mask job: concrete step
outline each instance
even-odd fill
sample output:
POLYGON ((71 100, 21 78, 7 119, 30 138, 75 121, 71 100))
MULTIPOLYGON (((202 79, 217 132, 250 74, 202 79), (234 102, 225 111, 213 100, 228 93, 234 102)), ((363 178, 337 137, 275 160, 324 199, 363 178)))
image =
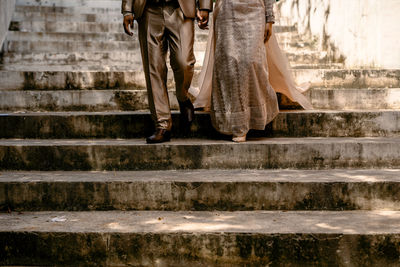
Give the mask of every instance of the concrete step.
MULTIPOLYGON (((300 51, 296 52, 287 52, 286 55, 288 59, 291 64, 318 64, 325 65, 333 63, 335 63, 327 54, 326 52, 312 51, 305 51, 303 52, 300 51)), ((284 51, 286 51, 285 48, 284 51)))
MULTIPOLYGON (((137 34, 135 34, 131 37, 125 34, 117 33, 93 33, 71 32, 30 32, 10 31, 7 35, 7 40, 9 41, 32 42, 31 46, 35 46, 35 41, 64 42, 119 42, 123 41, 130 42, 139 42, 137 34)), ((197 30, 195 37, 194 50, 198 50, 205 51, 208 37, 208 31, 197 30)), ((303 51, 299 50, 295 50, 289 54, 300 56, 308 57, 319 57, 317 58, 326 57, 326 53, 318 52, 308 49, 303 51)), ((295 46, 297 43, 281 41, 279 45, 287 47, 295 46)), ((124 50, 124 47, 120 48, 124 50)), ((25 52, 31 52, 30 50, 25 52)))
MULTIPOLYGON (((109 33, 123 33, 122 20, 122 14, 117 17, 121 20, 117 22, 93 22, 71 21, 31 21, 27 20, 19 21, 11 21, 9 29, 13 31, 32 32, 73 32, 86 33, 95 32, 100 33, 104 32, 109 33)), ((274 28, 276 32, 284 32, 289 31, 290 27, 278 25, 274 28)), ((300 46, 307 46, 306 43, 301 43, 300 46)))
POLYGON ((326 63, 312 63, 296 62, 292 62, 290 65, 292 69, 298 69, 302 70, 303 69, 320 69, 329 70, 327 69, 336 70, 343 70, 345 66, 344 65, 343 63, 337 63, 329 62, 325 64, 326 63))
MULTIPOLYGON (((57 139, 68 138, 142 138, 152 133, 153 124, 149 112, 50 112, 38 113, 0 113, 0 138, 53 138, 57 139)), ((263 136, 276 137, 400 137, 400 111, 286 111, 280 113, 277 118, 262 131, 251 132, 248 136, 254 138, 263 136)), ((192 126, 192 132, 188 136, 179 129, 179 112, 173 112, 173 134, 174 138, 191 137, 213 139, 225 138, 213 130, 208 113, 196 112, 195 120, 192 126)))
MULTIPOLYGON (((14 14, 12 20, 15 22, 27 21, 34 22, 42 21, 43 22, 68 21, 82 22, 113 23, 121 23, 122 17, 120 10, 116 10, 113 8, 108 12, 105 10, 99 14, 96 12, 86 14, 72 9, 69 13, 67 9, 62 10, 65 12, 51 12, 50 8, 42 12, 34 11, 30 11, 31 6, 28 7, 28 10, 25 10, 20 6, 14 14)), ((292 44, 293 47, 297 47, 302 48, 310 46, 314 46, 314 42, 309 40, 303 41, 301 36, 299 36, 296 32, 284 31, 281 25, 275 25, 276 28, 279 29, 277 33, 278 40, 282 42, 282 44, 292 44)), ((196 31, 200 33, 205 32, 196 27, 196 31)), ((137 28, 137 24, 135 22, 135 28, 137 28)), ((61 7, 57 6, 58 10, 61 7)))
MULTIPOLYGON (((93 89, 120 89, 127 88, 132 89, 145 88, 145 82, 143 72, 139 70, 133 71, 54 71, 55 67, 52 71, 33 71, 0 71, 0 90, 38 90, 93 89)), ((400 70, 360 70, 356 69, 348 70, 324 69, 294 69, 293 74, 298 84, 306 82, 311 82, 311 88, 351 88, 355 89, 362 88, 400 88, 400 70)), ((198 79, 199 69, 195 73, 192 86, 198 86, 198 79)), ((173 83, 172 74, 168 80, 168 87, 172 89, 173 83)))
MULTIPOLYGON (((84 42, 88 41, 91 42, 121 41, 132 42, 138 42, 138 36, 136 33, 131 37, 122 33, 116 33, 108 32, 100 33, 66 32, 32 32, 10 31, 7 35, 7 41, 28 41, 33 42, 38 41, 61 42, 69 42, 73 41, 84 42)), ((300 56, 315 56, 321 54, 326 57, 326 53, 320 53, 308 48, 303 50, 295 49, 299 42, 287 41, 279 41, 280 46, 288 48, 287 51, 293 51, 290 53, 300 56)), ((194 46, 195 50, 200 50, 205 51, 208 37, 208 31, 203 31, 196 28, 195 41, 194 46)))
MULTIPOLYGON (((7 41, 48 41, 52 42, 59 41, 57 42, 72 41, 77 41, 81 42, 88 41, 94 42, 103 41, 101 42, 110 41, 117 41, 138 42, 138 38, 136 34, 131 37, 125 34, 117 33, 80 33, 74 32, 58 33, 36 32, 29 32, 9 31, 7 35, 7 41)), ((203 37, 200 33, 198 36, 203 37)), ((59 52, 65 52, 64 50, 59 52)))
MULTIPOLYGON (((41 91, 33 91, 25 90, 23 91, 2 91, 0 95, 0 110, 3 111, 61 111, 126 111, 145 110, 149 108, 148 104, 147 93, 145 90, 75 90, 41 91)), ((174 91, 169 91, 170 107, 175 110, 179 109, 174 91)))
MULTIPOLYGON (((81 111, 125 111, 144 110, 149 108, 147 98, 147 94, 145 90, 69 90, 47 91, 31 91, 25 90, 23 91, 2 91, 0 95, 0 110, 5 111, 81 111)), ((170 100, 170 105, 172 109, 179 109, 174 90, 169 92, 170 100)))
POLYGON ((103 51, 109 52, 120 51, 139 51, 139 43, 134 41, 133 42, 119 41, 101 41, 97 42, 85 41, 14 41, 10 41, 6 40, 3 45, 3 51, 8 52, 65 52, 81 52, 90 51, 94 52, 103 51))
POLYGON ((245 143, 239 144, 223 140, 185 139, 175 139, 171 142, 157 145, 146 145, 144 139, 128 139, 122 140, 98 139, 94 140, 76 139, 41 140, 23 139, 6 139, 0 140, 0 170, 35 170, 48 171, 61 170, 66 171, 79 170, 92 171, 111 170, 155 170, 194 169, 285 169, 289 168, 304 169, 361 168, 400 168, 400 137, 386 138, 367 138, 254 138, 245 143))
POLYGON ((105 210, 135 210, 204 211, 285 210, 400 210, 400 201, 398 197, 400 192, 400 170, 339 170, 317 171, 293 170, 208 170, 192 171, 147 171, 125 172, 1 172, 0 177, 0 210, 11 211, 82 211, 105 210))
MULTIPOLYGON (((6 40, 3 45, 4 52, 2 61, 5 65, 4 69, 11 69, 15 56, 18 58, 23 58, 26 53, 30 54, 34 53, 34 55, 48 53, 51 55, 58 53, 69 54, 69 58, 74 58, 75 55, 81 53, 95 53, 100 54, 101 52, 105 55, 112 53, 118 52, 121 54, 125 52, 129 55, 129 53, 136 53, 136 55, 130 64, 136 64, 141 61, 141 57, 139 47, 139 43, 135 41, 130 42, 124 41, 100 41, 98 42, 84 41, 11 41, 6 40)), ((202 64, 204 59, 205 52, 201 43, 197 43, 194 48, 194 54, 198 61, 198 64, 202 64)), ((127 62, 129 58, 120 61, 117 60, 111 61, 116 69, 120 63, 127 62)), ((24 64, 24 60, 17 60, 16 64, 24 64)), ((39 63, 38 65, 46 65, 45 62, 38 62, 34 61, 33 63, 39 63)), ((85 65, 89 64, 94 61, 88 61, 85 65)), ((80 63, 82 62, 72 61, 72 63, 80 63)), ((47 69, 54 69, 53 65, 47 69)), ((94 64, 97 66, 100 64, 94 64)))
MULTIPOLYGON (((92 32, 123 33, 123 28, 121 22, 117 23, 105 23, 93 22, 59 21, 50 22, 42 21, 12 21, 10 24, 10 30, 14 31, 31 32, 83 32, 81 33, 92 32)), ((122 20, 122 15, 118 17, 122 20)))
POLYGON ((139 63, 142 66, 141 57, 138 50, 134 51, 97 52, 41 52, 33 53, 29 52, 25 53, 8 53, 3 56, 2 60, 4 68, 10 65, 33 65, 37 66, 72 65, 79 64, 79 66, 117 65, 121 65, 125 66, 130 65, 138 68, 139 63))
POLYGON ((94 7, 80 6, 65 7, 56 5, 50 6, 42 6, 34 5, 28 6, 16 5, 15 12, 39 12, 43 14, 47 13, 47 14, 51 13, 64 14, 90 14, 111 16, 112 15, 121 17, 121 7, 110 8, 104 7, 97 7, 99 6, 94 7))
POLYGON ((64 7, 75 7, 79 6, 86 7, 92 7, 113 8, 117 8, 121 6, 121 1, 117 0, 97 0, 99 1, 93 0, 16 0, 16 5, 21 6, 46 6, 53 7, 51 6, 64 7))
POLYGON ((390 70, 384 69, 311 69, 294 69, 293 72, 295 79, 299 85, 304 82, 311 82, 311 86, 314 88, 318 87, 325 88, 330 88, 334 87, 339 88, 400 88, 400 69, 394 69, 390 70))
POLYGON ((326 88, 314 88, 306 93, 314 108, 319 109, 336 109, 340 110, 363 109, 400 109, 400 88, 387 88, 353 89, 349 88, 343 89, 334 89, 330 90, 326 88))
POLYGON ((180 212, 144 211, 138 212, 99 211, 95 212, 37 212, 4 214, 0 214, 0 247, 7 248, 7 253, 1 254, 0 264, 13 265, 109 266, 291 266, 383 266, 397 266, 400 255, 398 244, 400 233, 400 213, 396 211, 330 211, 284 212, 270 211, 236 212, 180 212))
MULTIPOLYGON (((138 69, 137 65, 142 65, 141 55, 139 49, 131 51, 99 51, 77 52, 38 52, 8 53, 4 54, 2 60, 4 68, 8 68, 19 67, 25 65, 32 69, 34 65, 38 67, 49 66, 48 69, 52 68, 51 66, 57 66, 73 65, 97 67, 100 65, 108 65, 116 68, 120 65, 124 66, 131 65, 131 69, 138 69)), ((196 58, 204 57, 204 52, 199 52, 195 51, 196 58)), ((196 66, 200 66, 203 62, 201 60, 197 60, 196 66)))
MULTIPOLYGON (((124 34, 118 33, 103 32, 99 33, 95 32, 30 32, 10 31, 6 37, 10 40, 52 40, 50 41, 59 40, 72 40, 79 41, 86 40, 84 41, 111 40, 129 40, 136 39, 137 35, 130 37, 124 34)), ((120 14, 117 15, 113 14, 109 15, 105 14, 96 15, 96 14, 79 14, 74 13, 70 14, 45 12, 23 12, 30 16, 37 17, 42 20, 48 17, 52 18, 53 16, 56 21, 60 21, 60 17, 64 17, 67 19, 71 16, 77 16, 72 18, 68 21, 79 22, 78 18, 85 18, 88 20, 86 25, 91 25, 98 21, 90 21, 93 20, 98 20, 102 19, 106 22, 113 24, 121 22, 120 14)), ((277 33, 277 37, 281 46, 286 49, 290 49, 299 50, 300 48, 304 51, 312 51, 309 46, 314 46, 308 41, 304 41, 296 34, 283 32, 281 33, 277 33)), ((195 27, 196 34, 195 36, 197 42, 206 42, 208 37, 209 30, 201 30, 197 27, 195 27)), ((16 23, 15 27, 18 27, 18 21, 27 21, 26 17, 20 18, 22 19, 17 18, 14 20, 16 23)), ((137 24, 135 21, 135 29, 137 29, 137 24)))
MULTIPOLYGON (((74 31, 48 32, 47 30, 39 31, 18 31, 18 22, 13 21, 11 26, 14 30, 9 32, 7 36, 8 41, 26 41, 32 42, 32 46, 34 46, 36 41, 63 42, 79 41, 80 42, 94 42, 117 41, 138 42, 138 38, 135 30, 133 37, 131 37, 123 33, 121 27, 117 33, 113 32, 88 32, 74 31)), ((315 51, 309 47, 302 49, 298 48, 299 44, 307 45, 307 42, 296 40, 298 41, 288 40, 279 41, 280 46, 292 53, 300 56, 315 53, 315 51)), ((196 27, 195 41, 194 45, 196 50, 205 50, 209 32, 207 31, 200 30, 196 27)), ((96 25, 94 24, 103 25, 98 23, 87 23, 84 25, 96 25)), ((120 21, 117 23, 112 23, 120 26, 120 21)), ((59 22, 64 24, 69 22, 59 22)), ((136 24, 134 28, 138 28, 136 24)), ((31 23, 36 24, 35 21, 31 23)), ((36 22, 38 23, 44 23, 42 22, 36 22)))
MULTIPOLYGON (((12 21, 27 21, 25 20, 34 21, 71 21, 94 22, 102 22, 100 23, 109 22, 121 22, 122 18, 121 13, 117 11, 115 12, 104 13, 102 14, 91 13, 86 14, 82 13, 75 13, 47 12, 23 11, 15 11, 12 17, 12 21)), ((115 11, 115 8, 111 9, 115 11)), ((17 8, 20 10, 22 8, 17 8)))
MULTIPOLYGON (((33 52, 29 51, 19 52, 11 52, 5 53, 0 57, 0 61, 5 65, 7 64, 18 65, 24 64, 47 65, 79 64, 80 65, 113 65, 117 64, 124 65, 141 63, 141 57, 139 48, 134 50, 118 51, 109 51, 65 52, 33 52)), ((287 56, 293 66, 296 66, 308 64, 323 64, 327 65, 332 63, 329 58, 317 52, 310 54, 298 54, 288 53, 287 56)), ((198 65, 202 65, 204 51, 203 43, 196 43, 195 50, 198 65)))
MULTIPOLYGON (((145 83, 144 76, 142 71, 116 72, 105 71, 101 72, 97 71, 44 71, 0 71, 0 89, 3 90, 55 90, 86 89, 114 89, 112 88, 122 89, 126 88, 133 89, 145 88, 145 83)), ((172 80, 169 81, 169 86, 172 86, 172 80)))
MULTIPOLYGON (((55 42, 74 41, 85 42, 83 41, 98 42, 115 41, 138 42, 138 38, 137 34, 133 35, 132 37, 125 34, 117 33, 88 33, 70 32, 58 33, 36 32, 29 32, 9 31, 7 35, 7 40, 12 41, 46 41, 55 42)), ((196 31, 195 40, 196 41, 194 45, 201 47, 205 46, 208 36, 208 31, 196 31)))
MULTIPOLYGON (((81 64, 77 62, 70 64, 61 65, 39 64, 6 64, 0 65, 0 71, 20 71, 24 72, 28 71, 35 72, 47 72, 51 71, 56 72, 80 72, 84 71, 93 72, 129 72, 137 70, 142 69, 142 64, 139 57, 139 59, 128 64, 123 65, 109 60, 101 61, 97 64, 81 64)), ((170 75, 172 80, 173 76, 170 75)))
MULTIPOLYGON (((0 111, 108 111, 112 110, 117 111, 131 111, 148 109, 147 94, 146 90, 115 90, 110 89, 106 90, 3 90, 0 96, 0 111)), ((400 109, 400 88, 376 89, 341 89, 337 88, 329 89, 324 88, 320 89, 314 88, 305 93, 315 109, 338 110, 363 110, 400 109)), ((280 109, 301 109, 298 104, 291 101, 285 96, 279 95, 280 109)), ((175 95, 175 90, 171 88, 169 92, 171 109, 177 109, 177 103, 175 95)), ((102 69, 114 67, 105 65, 102 69)), ((140 67, 139 62, 137 67, 140 67)))

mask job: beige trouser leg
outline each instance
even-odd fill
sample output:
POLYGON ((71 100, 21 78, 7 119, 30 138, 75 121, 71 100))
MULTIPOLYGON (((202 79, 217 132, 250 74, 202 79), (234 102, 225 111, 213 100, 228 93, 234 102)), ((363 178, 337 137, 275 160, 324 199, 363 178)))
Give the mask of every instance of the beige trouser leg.
POLYGON ((173 70, 176 86, 176 93, 178 100, 183 102, 188 99, 188 93, 193 75, 195 60, 193 49, 194 37, 194 20, 185 18, 177 2, 163 5, 148 5, 139 21, 139 38, 148 93, 150 110, 157 127, 170 130, 172 125, 171 115, 167 89, 167 73, 166 58, 168 46, 170 50, 170 56, 171 66, 173 70))

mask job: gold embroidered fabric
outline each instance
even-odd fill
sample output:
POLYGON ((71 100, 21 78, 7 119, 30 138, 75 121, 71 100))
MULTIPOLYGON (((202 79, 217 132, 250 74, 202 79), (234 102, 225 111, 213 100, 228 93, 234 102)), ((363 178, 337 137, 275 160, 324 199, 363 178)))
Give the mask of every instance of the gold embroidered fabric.
POLYGON ((265 6, 263 1, 233 0, 217 0, 213 18, 213 25, 211 29, 202 71, 200 75, 200 91, 193 94, 196 96, 195 107, 203 107, 210 110, 213 126, 219 131, 226 134, 233 134, 239 136, 246 134, 249 129, 263 130, 267 124, 278 114, 278 106, 276 92, 283 93, 307 109, 312 109, 311 105, 301 93, 301 89, 297 87, 290 71, 286 57, 282 54, 274 34, 268 43, 264 45, 265 13, 265 6))

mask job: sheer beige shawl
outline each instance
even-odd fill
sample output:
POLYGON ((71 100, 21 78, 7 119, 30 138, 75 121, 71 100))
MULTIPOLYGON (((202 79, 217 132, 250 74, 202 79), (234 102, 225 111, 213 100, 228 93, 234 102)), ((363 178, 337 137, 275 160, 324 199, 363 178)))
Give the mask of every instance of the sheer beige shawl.
MULTIPOLYGON (((270 83, 274 90, 278 93, 284 94, 286 96, 292 101, 299 103, 304 109, 312 109, 312 105, 306 97, 302 93, 308 89, 308 85, 297 86, 290 68, 289 62, 281 50, 278 43, 275 33, 273 31, 271 38, 266 44, 268 66, 269 78, 270 83)), ((203 108, 209 111, 211 103, 212 81, 214 63, 215 39, 213 25, 210 29, 203 65, 199 78, 199 88, 191 88, 190 92, 196 99, 194 103, 195 108, 203 108)), ((218 0, 213 14, 214 20, 218 15, 219 6, 218 0)))

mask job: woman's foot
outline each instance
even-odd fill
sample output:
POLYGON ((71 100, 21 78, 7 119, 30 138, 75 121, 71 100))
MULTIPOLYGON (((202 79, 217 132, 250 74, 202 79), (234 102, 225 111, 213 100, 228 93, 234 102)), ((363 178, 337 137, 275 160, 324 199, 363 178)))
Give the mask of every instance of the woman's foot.
POLYGON ((246 135, 242 136, 233 136, 232 141, 236 143, 239 143, 246 142, 246 135))

